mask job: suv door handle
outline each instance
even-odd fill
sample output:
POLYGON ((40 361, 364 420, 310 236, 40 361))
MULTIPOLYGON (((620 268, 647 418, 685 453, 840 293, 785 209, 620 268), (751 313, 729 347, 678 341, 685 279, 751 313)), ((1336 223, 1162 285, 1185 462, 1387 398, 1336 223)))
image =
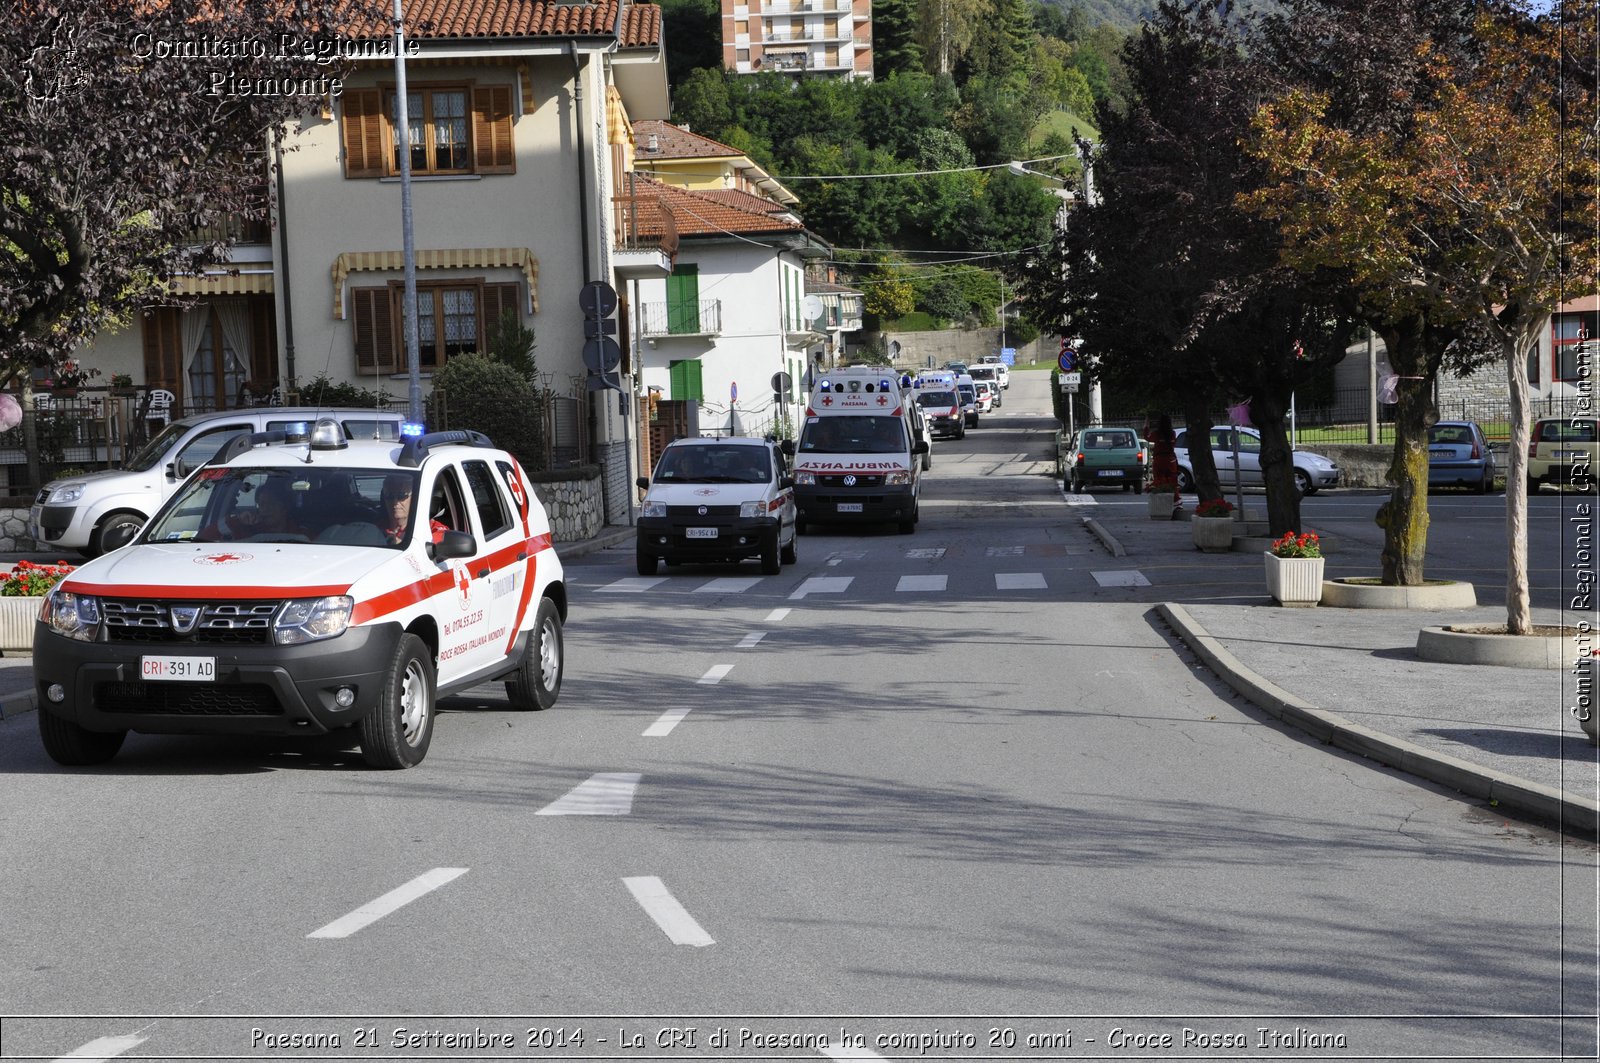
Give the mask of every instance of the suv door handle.
POLYGON ((474 578, 487 578, 491 573, 491 568, 487 567, 479 570, 474 573, 474 578))

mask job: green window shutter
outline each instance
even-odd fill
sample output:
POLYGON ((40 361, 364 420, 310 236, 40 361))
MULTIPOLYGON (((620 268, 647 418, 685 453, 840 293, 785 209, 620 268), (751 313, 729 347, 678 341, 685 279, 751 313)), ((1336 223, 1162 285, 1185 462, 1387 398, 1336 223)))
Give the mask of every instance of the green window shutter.
POLYGON ((695 334, 700 332, 698 281, 697 265, 683 264, 674 267, 666 282, 667 298, 668 330, 669 334, 695 334))
POLYGON ((686 359, 672 362, 669 367, 671 392, 671 399, 677 401, 692 401, 699 402, 703 400, 702 374, 702 365, 698 359, 686 359))

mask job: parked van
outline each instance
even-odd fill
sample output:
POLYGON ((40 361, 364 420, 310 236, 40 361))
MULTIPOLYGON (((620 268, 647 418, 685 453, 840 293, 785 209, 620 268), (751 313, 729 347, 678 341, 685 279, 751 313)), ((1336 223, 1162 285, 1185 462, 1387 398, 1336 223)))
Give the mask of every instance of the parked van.
POLYGON ((798 530, 803 533, 810 523, 854 522, 895 522, 901 534, 912 534, 919 517, 920 457, 929 447, 920 437, 913 419, 913 390, 903 389, 888 371, 871 366, 837 370, 819 382, 812 395, 802 423, 795 459, 794 479, 798 530))
POLYGON ((114 528, 123 525, 142 526, 196 469, 213 457, 228 439, 239 434, 281 430, 306 434, 318 418, 333 418, 350 440, 400 441, 403 416, 398 412, 353 408, 281 407, 268 406, 191 415, 172 422, 124 462, 123 468, 52 481, 40 490, 30 511, 28 533, 40 549, 73 549, 90 559, 104 552, 103 541, 114 528))

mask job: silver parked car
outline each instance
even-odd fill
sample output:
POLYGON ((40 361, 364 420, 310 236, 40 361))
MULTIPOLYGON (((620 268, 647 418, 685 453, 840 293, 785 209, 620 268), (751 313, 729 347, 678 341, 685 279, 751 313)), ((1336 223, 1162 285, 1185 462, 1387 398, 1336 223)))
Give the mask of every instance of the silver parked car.
MULTIPOLYGON (((1237 480, 1245 487, 1263 487, 1264 481, 1261 466, 1261 436, 1256 429, 1238 426, 1214 426, 1210 433, 1213 456, 1221 484, 1225 489, 1235 484, 1235 436, 1238 444, 1237 480)), ((1302 495, 1309 495, 1324 487, 1335 487, 1338 482, 1338 467, 1332 460, 1314 453, 1298 449, 1292 452, 1295 484, 1302 495)), ((1177 434, 1175 450, 1179 471, 1179 487, 1182 492, 1191 493, 1196 489, 1189 453, 1188 431, 1182 431, 1177 434)))

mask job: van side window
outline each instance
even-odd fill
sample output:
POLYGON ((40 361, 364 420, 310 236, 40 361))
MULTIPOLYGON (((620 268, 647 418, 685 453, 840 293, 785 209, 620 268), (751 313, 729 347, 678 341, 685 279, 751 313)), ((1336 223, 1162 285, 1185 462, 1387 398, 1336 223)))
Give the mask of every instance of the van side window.
POLYGON ((183 476, 202 465, 217 453, 231 437, 242 432, 249 433, 255 430, 249 423, 237 423, 209 428, 192 439, 178 454, 175 462, 178 475, 183 476))

